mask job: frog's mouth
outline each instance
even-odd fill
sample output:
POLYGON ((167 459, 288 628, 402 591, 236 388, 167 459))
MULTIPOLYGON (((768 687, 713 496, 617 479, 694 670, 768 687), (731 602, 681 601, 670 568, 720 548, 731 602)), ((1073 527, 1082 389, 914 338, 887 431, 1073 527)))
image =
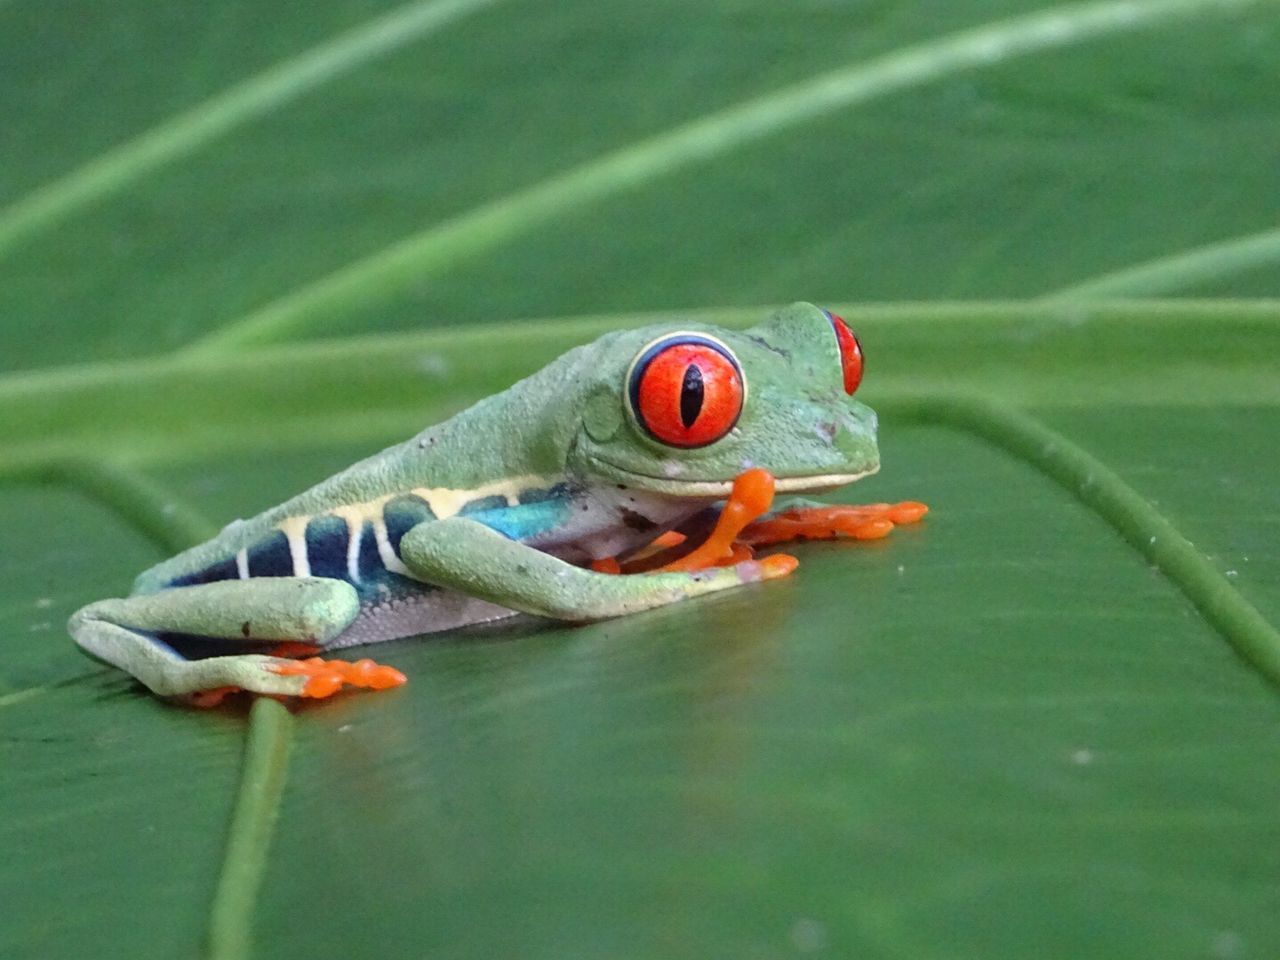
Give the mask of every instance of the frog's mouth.
MULTIPOLYGON (((632 471, 594 455, 587 456, 599 474, 632 487, 652 492, 691 497, 723 498, 730 494, 734 478, 722 479, 683 479, 678 471, 662 477, 632 471)), ((775 492, 779 494, 822 493, 837 489, 878 472, 881 465, 877 462, 860 471, 791 476, 776 476, 775 492)), ((768 464, 760 464, 764 469, 768 469, 768 464)))

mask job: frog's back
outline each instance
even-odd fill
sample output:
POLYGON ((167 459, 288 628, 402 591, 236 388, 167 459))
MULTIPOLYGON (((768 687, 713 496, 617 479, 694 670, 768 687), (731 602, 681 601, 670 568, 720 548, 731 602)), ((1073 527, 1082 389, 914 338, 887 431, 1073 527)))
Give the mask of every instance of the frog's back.
POLYGON ((363 592, 385 586, 389 578, 409 576, 399 557, 399 541, 413 526, 445 517, 550 500, 563 490, 560 469, 543 475, 507 475, 503 466, 522 459, 510 450, 480 443, 474 423, 489 420, 504 394, 479 403, 457 417, 357 463, 291 499, 252 518, 232 522, 216 536, 145 571, 135 581, 133 593, 153 593, 167 588, 262 576, 320 576, 347 580, 363 592))
POLYGON ((216 536, 143 572, 135 582, 134 593, 149 593, 168 588, 260 576, 340 576, 350 580, 352 572, 370 571, 377 556, 377 537, 372 535, 374 521, 381 522, 389 537, 393 531, 402 536, 400 520, 414 515, 415 523, 430 519, 418 498, 406 498, 392 505, 393 496, 377 482, 377 469, 370 469, 373 457, 248 520, 234 520, 216 536))
POLYGON ((610 335, 569 352, 529 378, 406 441, 365 459, 280 505, 247 520, 232 522, 214 538, 144 571, 134 583, 134 593, 152 593, 169 588, 264 576, 319 576, 347 580, 365 597, 404 584, 411 574, 399 557, 400 539, 415 525, 457 515, 483 514, 489 524, 509 536, 527 542, 560 525, 570 499, 579 493, 566 478, 566 457, 578 427, 581 402, 574 391, 583 390, 616 336, 643 338, 643 330, 610 335))

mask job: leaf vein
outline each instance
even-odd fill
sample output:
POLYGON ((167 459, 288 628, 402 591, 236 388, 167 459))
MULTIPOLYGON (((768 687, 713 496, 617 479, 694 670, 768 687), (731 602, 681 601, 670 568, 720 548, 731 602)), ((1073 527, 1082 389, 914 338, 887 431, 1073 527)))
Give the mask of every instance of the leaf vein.
POLYGON ((1044 295, 1040 300, 1049 303, 1088 299, 1103 299, 1167 295, 1184 291, 1202 283, 1280 261, 1280 227, 1244 236, 1228 239, 1157 258, 1118 270, 1108 272, 1044 295))
POLYGON ((1216 569, 1175 526, 1110 468, 1080 447, 1029 415, 977 398, 935 396, 897 405, 899 415, 955 427, 979 436, 1030 464, 1067 490, 1115 529, 1130 545, 1164 573, 1238 655, 1272 685, 1280 689, 1280 632, 1216 569))
POLYGON ((965 71, 993 67, 1011 59, 1212 11, 1243 8, 1275 0, 1109 0, 1054 7, 999 21, 899 49, 869 61, 839 68, 765 95, 737 103, 611 153, 405 237, 223 325, 187 348, 198 352, 267 341, 307 327, 318 318, 392 299, 400 292, 575 209, 640 186, 685 167, 707 161, 810 120, 965 71))
POLYGON ((147 174, 192 153, 237 128, 303 96, 321 86, 497 0, 420 0, 404 5, 277 64, 108 151, 58 179, 39 188, 0 213, 0 257, 26 238, 61 222, 78 211, 120 191, 147 174))

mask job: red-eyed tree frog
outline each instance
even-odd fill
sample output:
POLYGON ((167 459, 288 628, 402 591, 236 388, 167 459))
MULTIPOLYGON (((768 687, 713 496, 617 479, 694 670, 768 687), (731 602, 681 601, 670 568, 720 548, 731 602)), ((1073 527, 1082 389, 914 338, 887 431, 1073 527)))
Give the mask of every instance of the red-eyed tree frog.
POLYGON ((797 561, 781 553, 755 560, 750 548, 802 537, 877 537, 924 514, 923 504, 795 508, 768 515, 774 493, 831 491, 879 469, 875 413, 852 396, 862 378, 861 344, 841 318, 809 304, 798 302, 746 332, 673 322, 610 334, 572 350, 529 378, 396 446, 368 458, 251 520, 233 522, 214 538, 140 574, 128 598, 95 601, 72 615, 68 630, 85 651, 135 676, 154 693, 208 705, 235 688, 284 696, 325 697, 346 685, 379 689, 405 682, 399 671, 378 664, 297 656, 453 628, 522 612, 572 622, 614 617, 790 573, 797 561), (190 659, 175 650, 214 652, 234 642, 240 652, 190 659))

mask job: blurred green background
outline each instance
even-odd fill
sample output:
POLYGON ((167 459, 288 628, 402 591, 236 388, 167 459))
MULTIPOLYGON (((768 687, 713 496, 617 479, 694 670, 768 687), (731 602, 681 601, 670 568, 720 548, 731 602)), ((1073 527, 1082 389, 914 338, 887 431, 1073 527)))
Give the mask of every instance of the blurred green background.
POLYGON ((1273 957, 1280 947, 1280 492, 1280 100, 1280 1, 1130 0, 1040 6, 1020 0, 658 0, 644 4, 479 0, 64 4, 0 0, 0 623, 6 640, 0 666, 0 957, 776 958, 1273 957), (77 654, 62 625, 80 604, 125 591, 137 570, 510 383, 580 341, 660 314, 747 325, 794 298, 840 307, 869 354, 865 399, 881 413, 884 471, 843 498, 927 500, 931 518, 878 544, 806 544, 792 580, 587 628, 521 623, 384 645, 378 655, 412 677, 404 690, 289 711, 270 700, 203 713, 169 707, 77 654))

